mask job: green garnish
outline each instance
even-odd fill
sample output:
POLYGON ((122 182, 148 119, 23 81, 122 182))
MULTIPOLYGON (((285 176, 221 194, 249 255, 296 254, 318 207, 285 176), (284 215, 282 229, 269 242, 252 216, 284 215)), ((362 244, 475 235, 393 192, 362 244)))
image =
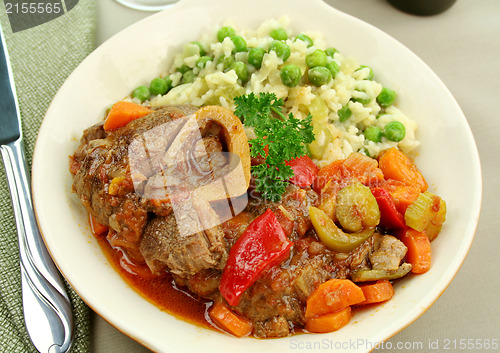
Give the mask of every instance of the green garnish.
POLYGON ((280 200, 290 178, 294 176, 293 169, 284 162, 306 155, 307 149, 307 144, 311 143, 314 139, 311 114, 302 120, 295 118, 291 112, 287 117, 281 112, 285 101, 277 98, 274 93, 260 93, 258 97, 253 93, 233 98, 236 106, 235 115, 239 117, 245 125, 253 127, 257 137, 249 141, 251 157, 265 157, 265 163, 250 167, 255 180, 257 190, 265 199, 275 202, 280 200))

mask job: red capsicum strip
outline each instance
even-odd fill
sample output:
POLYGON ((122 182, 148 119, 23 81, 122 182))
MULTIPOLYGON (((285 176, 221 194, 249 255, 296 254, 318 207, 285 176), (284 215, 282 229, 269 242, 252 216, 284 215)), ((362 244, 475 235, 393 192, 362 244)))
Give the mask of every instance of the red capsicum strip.
POLYGON ((376 200, 380 210, 380 225, 390 229, 405 229, 405 223, 403 215, 398 211, 388 191, 380 187, 376 187, 371 189, 372 193, 376 200))
POLYGON ((252 222, 238 239, 230 250, 227 262, 222 275, 219 288, 222 295, 230 305, 235 306, 239 304, 241 297, 245 290, 255 283, 265 270, 277 265, 287 257, 293 243, 288 240, 281 226, 273 212, 269 208, 252 222))
POLYGON ((313 183, 316 178, 318 174, 319 168, 314 163, 311 158, 306 155, 285 162, 285 164, 291 167, 294 172, 294 176, 290 180, 290 182, 302 188, 309 186, 313 183))

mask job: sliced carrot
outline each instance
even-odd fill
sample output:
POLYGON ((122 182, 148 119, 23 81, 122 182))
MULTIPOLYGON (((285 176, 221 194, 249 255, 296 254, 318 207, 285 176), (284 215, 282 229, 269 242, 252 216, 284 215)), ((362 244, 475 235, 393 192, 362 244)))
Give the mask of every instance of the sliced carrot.
POLYGON ((384 179, 384 175, 382 171, 378 166, 377 160, 360 153, 354 152, 342 163, 347 169, 353 177, 354 177, 364 185, 375 183, 384 179))
POLYGON ((407 185, 411 185, 419 187, 421 192, 427 191, 428 185, 424 178, 411 159, 401 151, 394 147, 391 148, 383 151, 379 157, 379 167, 382 171, 386 179, 392 179, 400 181, 407 185))
POLYGON ((408 249, 406 256, 406 261, 413 265, 412 272, 418 274, 427 272, 430 268, 431 262, 431 244, 429 239, 425 232, 419 232, 411 228, 407 228, 399 237, 399 238, 405 245, 408 249))
POLYGON ((345 308, 335 312, 311 318, 307 319, 305 327, 307 331, 318 333, 326 333, 335 331, 348 324, 352 316, 351 311, 351 307, 349 306, 345 308))
POLYGON ((314 190, 319 193, 330 183, 345 183, 349 180, 354 178, 365 185, 376 183, 381 181, 384 179, 384 175, 382 171, 378 166, 378 161, 360 153, 355 152, 345 159, 337 160, 326 166, 320 169, 314 182, 313 185, 314 190))
POLYGON ((209 314, 213 321, 223 329, 232 334, 238 337, 248 336, 253 330, 253 324, 248 320, 239 316, 231 311, 223 302, 219 302, 214 304, 214 305, 210 311, 209 314))
POLYGON ((350 280, 344 279, 331 279, 319 285, 311 294, 307 300, 305 315, 306 318, 309 318, 334 312, 345 308, 351 305, 357 304, 365 300, 364 294, 360 287, 350 280))
POLYGON ((89 222, 92 233, 96 237, 108 231, 108 227, 100 223, 95 216, 89 213, 89 222))
POLYGON ((146 115, 153 111, 141 105, 135 103, 123 101, 119 101, 114 104, 111 108, 108 114, 103 127, 107 131, 116 129, 125 125, 131 121, 146 115))
POLYGON ((313 184, 313 188, 317 193, 321 193, 321 192, 329 182, 334 182, 339 181, 343 179, 350 178, 350 175, 347 169, 343 164, 344 160, 337 160, 319 170, 316 178, 313 184))
POLYGON ((408 185, 403 183, 403 182, 392 179, 388 179, 383 183, 380 186, 388 191, 392 198, 397 209, 400 213, 404 214, 408 206, 414 202, 417 199, 421 192, 420 186, 408 185))
POLYGON ((392 298, 394 293, 394 289, 391 283, 387 280, 380 280, 375 283, 360 286, 363 292, 366 299, 362 302, 358 304, 361 305, 377 303, 386 301, 392 298))

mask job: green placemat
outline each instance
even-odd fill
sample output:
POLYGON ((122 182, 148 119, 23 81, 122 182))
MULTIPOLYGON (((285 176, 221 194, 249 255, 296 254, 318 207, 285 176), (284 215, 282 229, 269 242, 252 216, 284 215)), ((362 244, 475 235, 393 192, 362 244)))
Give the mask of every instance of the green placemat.
MULTIPOLYGON (((47 108, 60 86, 77 65, 93 50, 95 45, 96 7, 95 0, 81 0, 61 2, 64 6, 64 14, 46 23, 19 31, 9 23, 6 7, 7 3, 23 3, 15 1, 2 1, 0 5, 0 18, 11 60, 19 103, 27 159, 30 167, 37 134, 47 108)), ((21 285, 16 228, 3 163, 0 167, 0 343, 1 353, 14 352, 37 352, 29 339, 23 320, 21 294, 21 285)), ((71 288, 67 286, 73 309, 75 324, 75 341, 70 352, 90 352, 90 310, 71 288)))

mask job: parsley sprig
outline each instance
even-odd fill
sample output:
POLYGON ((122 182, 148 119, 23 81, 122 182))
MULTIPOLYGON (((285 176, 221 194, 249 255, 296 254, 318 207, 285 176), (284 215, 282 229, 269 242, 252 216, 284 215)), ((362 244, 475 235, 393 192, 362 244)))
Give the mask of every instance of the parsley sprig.
POLYGON ((252 166, 251 171, 255 179, 256 189, 265 199, 275 202, 280 200, 290 178, 294 176, 293 169, 284 162, 306 155, 307 149, 306 145, 312 142, 314 138, 311 114, 302 120, 295 118, 292 113, 285 116, 282 112, 284 101, 277 98, 274 93, 261 93, 257 97, 253 92, 248 95, 235 97, 234 101, 236 106, 235 115, 239 117, 246 126, 253 126, 256 138, 250 140, 250 156, 266 158, 263 164, 252 166))

